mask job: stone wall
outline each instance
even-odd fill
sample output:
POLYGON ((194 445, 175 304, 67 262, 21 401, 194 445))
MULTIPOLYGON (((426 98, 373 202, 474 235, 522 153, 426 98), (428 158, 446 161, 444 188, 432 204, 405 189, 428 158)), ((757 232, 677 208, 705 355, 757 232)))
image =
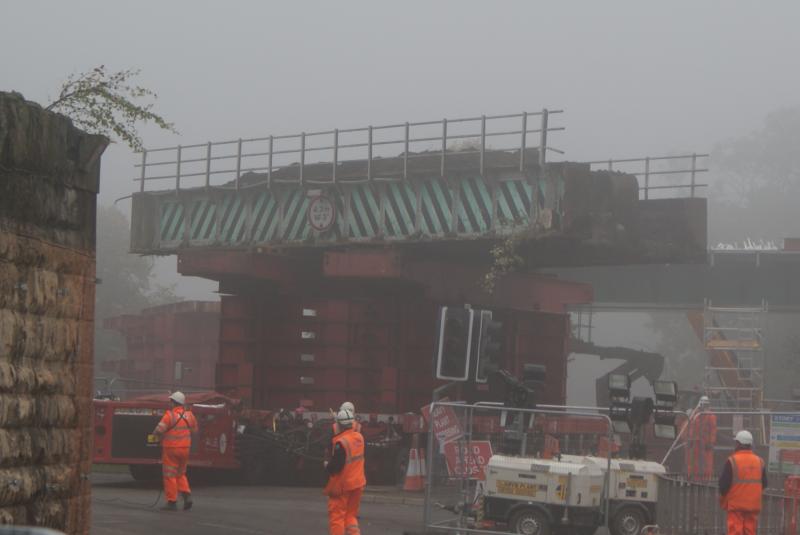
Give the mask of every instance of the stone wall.
POLYGON ((93 317, 95 276, 95 221, 100 157, 108 142, 104 137, 85 134, 74 127, 68 118, 46 111, 15 93, 0 93, 0 523, 47 526, 73 534, 89 533, 92 418, 93 317))

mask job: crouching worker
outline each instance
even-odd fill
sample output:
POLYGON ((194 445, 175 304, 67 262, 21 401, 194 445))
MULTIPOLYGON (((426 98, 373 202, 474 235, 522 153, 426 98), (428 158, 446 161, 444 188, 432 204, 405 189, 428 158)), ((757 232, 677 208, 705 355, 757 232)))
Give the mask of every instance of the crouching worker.
POLYGON ((329 530, 330 535, 360 535, 358 523, 358 514, 362 493, 366 483, 364 467, 364 454, 365 446, 363 436, 353 428, 354 422, 353 412, 345 409, 338 412, 336 418, 339 432, 333 438, 332 443, 333 451, 330 461, 324 463, 330 478, 323 492, 328 496, 329 530))
POLYGON ((162 449, 162 463, 164 492, 167 503, 161 510, 177 511, 177 496, 179 491, 183 498, 183 510, 189 510, 192 506, 191 492, 186 474, 192 435, 196 433, 198 428, 196 419, 191 411, 187 411, 185 407, 185 395, 181 392, 177 391, 170 395, 171 408, 166 412, 152 433, 161 439, 162 449))

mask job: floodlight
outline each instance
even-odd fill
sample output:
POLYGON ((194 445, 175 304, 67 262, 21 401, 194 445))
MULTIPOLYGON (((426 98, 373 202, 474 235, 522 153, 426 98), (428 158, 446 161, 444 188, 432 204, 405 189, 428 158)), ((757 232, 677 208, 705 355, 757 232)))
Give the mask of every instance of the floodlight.
POLYGON ((622 434, 630 434, 631 430, 629 425, 627 421, 623 420, 612 420, 612 428, 615 433, 622 434))
POLYGON ((674 405, 677 401, 678 392, 677 391, 677 383, 673 381, 653 381, 653 387, 657 403, 660 405, 665 404, 670 404, 674 405))
POLYGON ((630 396, 630 387, 631 389, 630 377, 626 374, 609 374, 608 379, 608 385, 611 398, 621 398, 628 399, 630 396))
POLYGON ((615 433, 630 434, 631 432, 631 428, 629 422, 629 416, 630 412, 627 404, 619 404, 610 406, 609 417, 612 423, 612 427, 615 433))
POLYGON ((654 428, 654 434, 656 438, 659 438, 673 440, 676 438, 677 434, 676 429, 674 425, 662 424, 655 423, 654 428))

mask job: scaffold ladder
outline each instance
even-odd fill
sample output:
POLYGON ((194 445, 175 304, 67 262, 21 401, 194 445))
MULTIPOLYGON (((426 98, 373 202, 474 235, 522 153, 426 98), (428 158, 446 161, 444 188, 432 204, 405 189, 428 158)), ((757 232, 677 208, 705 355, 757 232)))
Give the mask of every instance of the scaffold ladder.
MULTIPOLYGON (((705 375, 704 388, 706 394, 715 408, 731 411, 755 411, 762 408, 764 396, 764 335, 767 307, 765 300, 758 307, 715 306, 707 299, 704 308, 704 329, 703 342, 710 359, 705 375)), ((722 431, 736 432, 739 426, 752 430, 764 444, 766 438, 764 418, 760 417, 755 420, 744 418, 739 422, 724 422, 718 429, 722 431)))

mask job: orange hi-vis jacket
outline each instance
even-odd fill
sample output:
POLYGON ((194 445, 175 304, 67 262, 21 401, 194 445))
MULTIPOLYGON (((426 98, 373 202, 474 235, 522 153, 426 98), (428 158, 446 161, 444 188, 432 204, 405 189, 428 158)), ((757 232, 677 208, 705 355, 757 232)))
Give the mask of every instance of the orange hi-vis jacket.
MULTIPOLYGON (((352 429, 360 433, 361 431, 361 426, 360 422, 354 420, 352 425, 352 429)), ((341 432, 340 427, 338 423, 334 422, 332 426, 333 434, 337 435, 341 432)))
POLYGON ((727 494, 721 499, 723 508, 728 511, 761 512, 762 490, 762 476, 764 468, 764 461, 750 449, 743 449, 733 453, 728 460, 731 464, 732 474, 731 486, 727 494))
POLYGON ((191 411, 186 411, 184 407, 179 406, 165 412, 157 427, 163 434, 162 442, 162 446, 168 448, 189 448, 191 445, 191 433, 197 429, 197 422, 191 411))
POLYGON ((690 422, 687 431, 687 440, 691 443, 698 444, 704 447, 708 445, 712 446, 716 444, 717 428, 717 419, 716 415, 709 411, 697 413, 690 422))
POLYGON ((330 477, 333 479, 337 479, 342 491, 346 492, 362 488, 366 486, 366 480, 364 468, 364 456, 365 446, 363 437, 359 432, 352 429, 348 429, 333 438, 333 443, 334 449, 336 444, 340 444, 346 453, 346 458, 344 467, 341 472, 330 477))

